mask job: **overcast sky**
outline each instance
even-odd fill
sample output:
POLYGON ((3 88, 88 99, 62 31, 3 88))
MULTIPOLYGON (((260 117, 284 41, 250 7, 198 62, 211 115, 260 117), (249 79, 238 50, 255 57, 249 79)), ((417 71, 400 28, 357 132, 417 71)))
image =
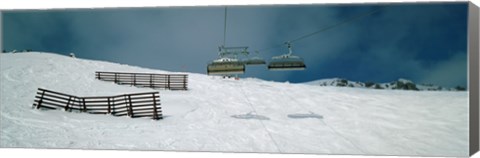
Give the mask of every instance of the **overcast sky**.
MULTIPOLYGON (((451 87, 459 85, 467 87, 467 2, 456 3, 373 5, 354 5, 350 4, 336 5, 292 5, 234 6, 228 7, 227 32, 226 46, 248 46, 250 51, 261 50, 275 46, 348 19, 381 8, 378 12, 293 43, 294 55, 304 57, 307 67, 306 71, 268 71, 265 66, 247 66, 247 72, 240 77, 253 77, 277 81, 303 82, 325 78, 339 77, 357 81, 389 82, 403 77, 418 83, 430 83, 451 87)), ((171 7, 124 9, 100 9, 3 11, 3 49, 8 51, 30 49, 36 51, 53 52, 66 55, 72 52, 79 58, 94 59, 171 71, 185 71, 206 74, 207 63, 217 58, 218 48, 223 42, 224 8, 219 6, 210 7, 171 7)), ((282 46, 260 52, 260 56, 268 60, 273 56, 287 53, 287 48, 282 46)))

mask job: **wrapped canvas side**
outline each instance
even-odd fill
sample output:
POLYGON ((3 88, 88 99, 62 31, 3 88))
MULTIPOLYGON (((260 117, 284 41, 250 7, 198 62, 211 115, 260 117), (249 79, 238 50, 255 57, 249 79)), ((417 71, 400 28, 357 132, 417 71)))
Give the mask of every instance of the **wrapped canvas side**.
POLYGON ((469 5, 468 24, 468 41, 469 63, 469 100, 470 106, 469 110, 470 130, 469 138, 470 144, 470 150, 469 148, 470 155, 474 155, 479 149, 479 88, 480 90, 479 83, 479 7, 474 4, 471 1, 469 5))

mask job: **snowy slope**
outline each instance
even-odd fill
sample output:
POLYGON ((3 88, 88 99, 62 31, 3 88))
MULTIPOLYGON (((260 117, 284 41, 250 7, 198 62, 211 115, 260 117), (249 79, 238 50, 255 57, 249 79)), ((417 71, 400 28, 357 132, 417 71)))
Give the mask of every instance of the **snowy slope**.
POLYGON ((112 71, 170 73, 163 71, 105 62, 72 58, 55 54, 34 52, 34 53, 0 54, 0 147, 56 148, 109 149, 201 151, 260 152, 338 154, 408 155, 451 156, 468 156, 468 92, 449 92, 376 90, 356 88, 324 87, 301 84, 294 84, 271 82, 254 79, 226 80, 200 74, 189 74, 189 91, 179 91, 157 90, 118 85, 94 79, 94 71, 112 71), (159 91, 165 118, 158 121, 142 118, 115 117, 107 115, 96 115, 80 113, 70 113, 59 110, 44 111, 31 109, 36 90, 39 87, 81 96, 112 95, 135 92, 159 91))

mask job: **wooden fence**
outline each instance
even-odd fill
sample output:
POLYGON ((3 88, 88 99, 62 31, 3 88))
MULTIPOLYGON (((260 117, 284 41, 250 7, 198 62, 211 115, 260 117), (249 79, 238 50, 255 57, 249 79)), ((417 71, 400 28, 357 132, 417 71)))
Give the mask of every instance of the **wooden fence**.
POLYGON ((159 92, 137 93, 112 96, 90 97, 79 97, 72 95, 61 93, 39 88, 34 102, 33 107, 37 108, 54 109, 63 109, 66 111, 76 111, 97 114, 110 114, 114 116, 128 116, 133 118, 142 117, 149 117, 156 120, 163 118, 161 109, 159 92))
POLYGON ((187 90, 188 75, 184 74, 162 74, 140 73, 135 73, 113 72, 96 72, 96 79, 107 81, 114 82, 118 84, 123 84, 135 86, 140 87, 162 88, 173 90, 187 90))

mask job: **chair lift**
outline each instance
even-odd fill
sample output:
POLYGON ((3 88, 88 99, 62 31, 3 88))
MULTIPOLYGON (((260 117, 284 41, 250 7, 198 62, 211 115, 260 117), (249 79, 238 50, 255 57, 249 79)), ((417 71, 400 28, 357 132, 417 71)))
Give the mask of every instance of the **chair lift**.
POLYGON ((223 45, 219 47, 219 55, 218 59, 214 60, 210 63, 207 66, 207 75, 214 75, 229 76, 233 75, 242 74, 245 72, 245 63, 241 61, 238 60, 237 56, 240 54, 248 54, 247 50, 245 50, 249 47, 225 47, 227 23, 227 7, 225 7, 224 26, 224 34, 223 45))
POLYGON ((287 42, 287 46, 289 50, 289 53, 278 56, 274 56, 270 62, 268 66, 268 70, 277 71, 296 70, 303 70, 307 67, 306 66, 302 58, 301 57, 292 55, 292 50, 290 42, 287 42))
POLYGON ((210 75, 221 75, 225 76, 239 74, 243 74, 245 71, 245 65, 237 59, 229 58, 221 58, 211 62, 207 67, 207 74, 210 75))
POLYGON ((243 53, 241 54, 248 53, 246 50, 247 47, 226 47, 223 46, 219 47, 219 58, 215 60, 208 64, 207 69, 207 74, 210 75, 219 75, 226 76, 239 74, 243 74, 245 71, 245 64, 237 59, 238 54, 243 53))
POLYGON ((245 62, 246 65, 261 65, 266 64, 266 61, 258 56, 259 52, 258 54, 258 51, 255 51, 257 55, 257 56, 247 59, 245 62))

